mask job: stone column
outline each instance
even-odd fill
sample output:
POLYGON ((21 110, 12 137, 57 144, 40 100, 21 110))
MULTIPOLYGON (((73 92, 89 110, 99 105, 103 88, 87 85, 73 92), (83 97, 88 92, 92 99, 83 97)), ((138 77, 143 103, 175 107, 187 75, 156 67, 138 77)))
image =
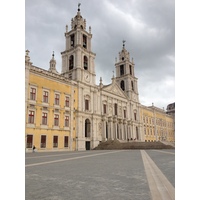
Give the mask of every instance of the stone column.
POLYGON ((105 141, 106 139, 106 122, 104 117, 103 116, 102 123, 103 127, 102 128, 102 133, 103 131, 102 136, 102 140, 105 141))
POLYGON ((123 140, 123 128, 122 119, 120 119, 119 122, 119 127, 120 131, 119 129, 120 133, 119 131, 120 135, 119 133, 119 139, 123 140))
POLYGON ((108 127, 109 125, 108 131, 109 139, 112 139, 112 141, 114 137, 113 136, 113 124, 112 117, 109 117, 108 122, 108 127))
POLYGON ((133 124, 131 123, 130 127, 131 131, 131 136, 129 137, 133 139, 133 124))
POLYGON ((124 140, 124 127, 122 123, 121 124, 121 139, 124 140))
POLYGON ((113 119, 113 127, 114 129, 113 134, 114 132, 113 138, 116 139, 117 137, 117 120, 115 116, 113 119))

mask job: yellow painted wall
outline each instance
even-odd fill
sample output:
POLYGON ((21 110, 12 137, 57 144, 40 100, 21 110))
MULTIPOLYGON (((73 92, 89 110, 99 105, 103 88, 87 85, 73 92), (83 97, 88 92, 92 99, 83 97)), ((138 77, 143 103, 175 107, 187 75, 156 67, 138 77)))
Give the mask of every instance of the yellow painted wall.
POLYGON ((174 142, 175 140, 174 120, 173 116, 171 116, 164 113, 166 112, 158 111, 158 110, 142 106, 140 111, 141 121, 143 125, 143 129, 145 141, 153 141, 160 140, 174 142), (146 129, 146 133, 145 135, 145 131, 146 129))
POLYGON ((33 135, 33 145, 35 145, 38 150, 75 150, 76 145, 75 142, 75 129, 74 131, 75 124, 75 120, 74 107, 76 110, 78 101, 77 100, 78 95, 77 92, 78 91, 76 85, 72 85, 68 83, 61 82, 61 81, 50 78, 33 73, 30 73, 28 95, 30 95, 30 88, 32 87, 36 87, 36 102, 30 100, 30 96, 28 98, 28 107, 26 116, 26 135, 30 134, 33 135), (35 118, 34 125, 28 123, 29 109, 33 109, 30 104, 34 104, 35 118), (44 128, 44 125, 42 125, 42 112, 44 112, 43 107, 47 107, 48 110, 47 127, 44 128), (54 124, 54 117, 55 109, 59 110, 58 115, 59 113, 59 126, 58 130, 55 129, 54 124), (49 91, 48 104, 43 102, 43 93, 44 89, 49 91), (46 135, 46 148, 40 148, 41 135, 46 135), (64 126, 64 117, 66 113, 70 116, 69 128, 64 126), (55 96, 55 92, 58 92, 60 95, 60 99, 59 106, 54 106, 55 96), (53 149, 53 135, 58 136, 58 147, 53 149), (70 107, 68 108, 65 107, 65 95, 70 96, 70 107), (64 136, 68 136, 68 148, 64 147, 64 136), (71 145, 69 144, 71 140, 71 145))

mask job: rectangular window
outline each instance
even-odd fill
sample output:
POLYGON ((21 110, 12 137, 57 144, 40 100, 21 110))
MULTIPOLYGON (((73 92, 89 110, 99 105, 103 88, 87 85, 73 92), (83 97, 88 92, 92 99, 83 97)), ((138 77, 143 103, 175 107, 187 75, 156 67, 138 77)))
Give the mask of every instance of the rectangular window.
POLYGON ((30 100, 36 100, 36 89, 35 88, 31 88, 30 95, 30 100))
POLYGON ((124 75, 124 65, 120 65, 120 75, 124 75))
POLYGON ((34 116, 35 112, 33 111, 29 111, 29 115, 28 122, 29 123, 33 124, 34 122, 34 116))
POLYGON ((65 106, 68 107, 69 107, 69 97, 66 96, 65 99, 65 106))
POLYGON ((89 100, 85 99, 85 110, 89 110, 89 100))
POLYGON ((47 125, 47 113, 44 113, 43 111, 42 116, 42 125, 47 125))
POLYGON ((69 127, 69 116, 65 116, 65 127, 69 127))
POLYGON ((45 91, 43 93, 43 101, 44 103, 48 103, 48 93, 49 92, 45 91))
POLYGON ((137 117, 137 114, 135 112, 134 114, 134 118, 136 121, 137 117))
POLYGON ((124 118, 126 118, 126 110, 124 110, 124 118))
POLYGON ((59 116, 60 115, 56 114, 54 116, 54 126, 58 126, 59 124, 59 116))
POLYGON ((59 94, 55 94, 55 105, 59 105, 59 99, 60 95, 59 94))
POLYGON ((115 103, 114 106, 114 114, 117 115, 117 103, 115 103))
POLYGON ((64 147, 68 147, 68 136, 64 136, 64 147))
POLYGON ((40 147, 42 148, 46 148, 46 135, 41 135, 41 143, 40 147))
POLYGON ((53 147, 56 148, 58 147, 58 136, 53 136, 53 147))
POLYGON ((103 104, 103 109, 105 115, 106 113, 106 104, 103 104))
POLYGON ((33 142, 33 135, 27 135, 27 141, 26 148, 32 148, 33 142))

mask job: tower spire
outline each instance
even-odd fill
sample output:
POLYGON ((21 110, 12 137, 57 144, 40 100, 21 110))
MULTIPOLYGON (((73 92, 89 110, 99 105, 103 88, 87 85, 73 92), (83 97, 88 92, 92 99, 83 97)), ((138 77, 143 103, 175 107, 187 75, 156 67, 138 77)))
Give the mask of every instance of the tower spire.
POLYGON ((50 64, 49 71, 50 71, 54 73, 58 74, 57 70, 56 69, 56 60, 54 58, 54 52, 53 50, 52 59, 50 60, 50 64))

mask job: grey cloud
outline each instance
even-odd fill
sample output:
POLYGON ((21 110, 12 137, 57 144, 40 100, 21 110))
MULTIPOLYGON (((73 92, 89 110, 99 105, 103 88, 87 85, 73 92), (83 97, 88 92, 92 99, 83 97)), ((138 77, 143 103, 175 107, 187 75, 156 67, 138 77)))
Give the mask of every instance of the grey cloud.
MULTIPOLYGON (((175 31, 174 0, 165 0, 161 1, 153 0, 123 0, 103 0, 97 3, 95 0, 81 0, 81 14, 86 20, 87 30, 90 25, 92 29, 93 38, 92 43, 92 50, 96 55, 95 62, 97 78, 96 79, 97 85, 99 82, 99 77, 103 76, 103 83, 107 84, 111 82, 112 72, 115 68, 115 59, 122 48, 122 40, 126 39, 126 48, 130 53, 130 57, 134 57, 135 67, 135 73, 138 81, 141 103, 148 104, 156 101, 155 105, 159 107, 165 107, 174 100, 174 90, 173 85, 166 85, 166 80, 174 80, 175 75, 174 71, 175 65, 174 59, 175 55, 175 31)), ((71 30, 71 20, 76 14, 79 1, 70 0, 66 1, 62 0, 57 1, 51 0, 26 0, 26 36, 25 40, 26 44, 26 49, 30 50, 31 61, 39 67, 48 69, 52 51, 55 51, 55 55, 58 71, 61 71, 61 57, 60 52, 64 50, 65 46, 65 41, 64 34, 66 24, 71 30)))

